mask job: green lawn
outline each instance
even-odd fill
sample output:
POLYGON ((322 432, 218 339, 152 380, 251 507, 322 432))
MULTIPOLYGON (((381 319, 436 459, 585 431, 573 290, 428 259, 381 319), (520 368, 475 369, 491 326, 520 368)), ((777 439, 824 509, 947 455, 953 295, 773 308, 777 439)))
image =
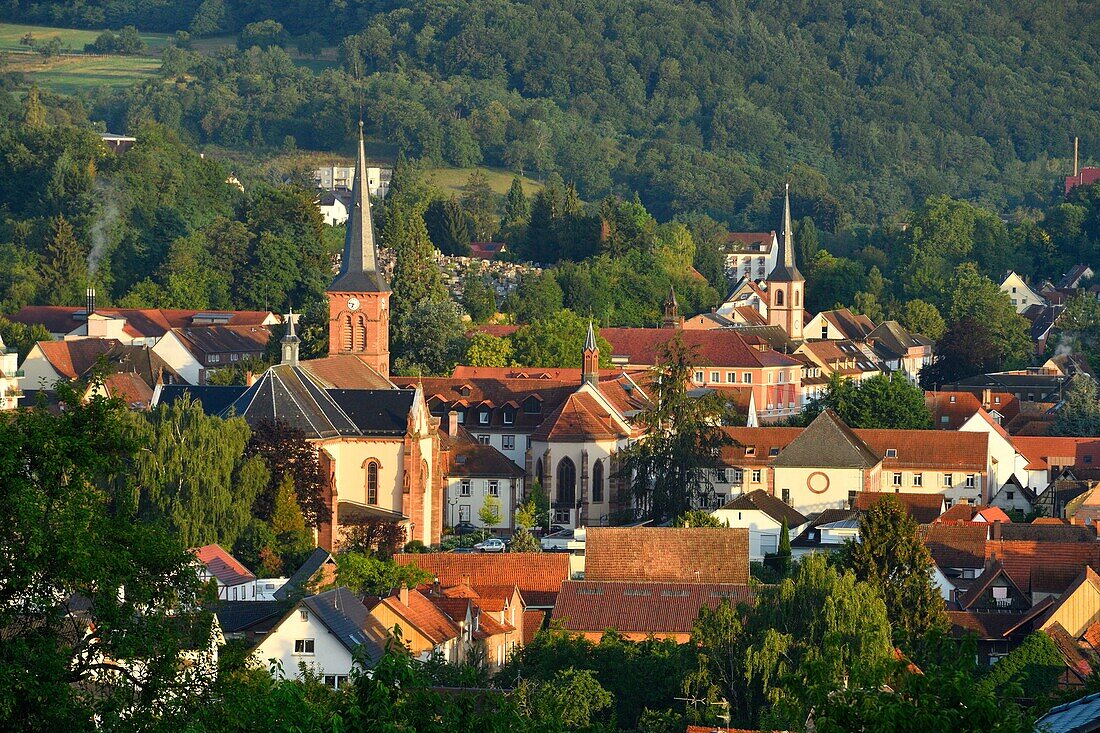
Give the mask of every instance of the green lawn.
POLYGON ((89 57, 72 56, 48 59, 42 59, 36 56, 19 55, 13 59, 8 68, 23 73, 41 87, 50 91, 66 94, 76 94, 100 87, 125 87, 146 79, 155 77, 160 68, 161 63, 159 59, 147 57, 125 57, 121 56, 89 57))
MULTIPOLYGON (((425 171, 436 187, 448 193, 453 192, 459 195, 463 194, 463 188, 475 168, 436 168, 425 171)), ((494 192, 500 195, 506 194, 516 173, 503 170, 487 168, 479 168, 485 174, 490 186, 494 192)), ((527 178, 521 178, 525 192, 529 197, 542 188, 542 184, 527 178)))
MULTIPOLYGON (((78 52, 82 51, 85 45, 94 41, 101 31, 93 30, 82 30, 14 24, 0 23, 0 51, 26 51, 28 47, 20 45, 20 39, 29 32, 37 39, 47 39, 54 36, 60 37, 63 43, 78 52)), ((158 54, 168 43, 170 38, 167 34, 139 33, 145 41, 151 54, 158 54)))

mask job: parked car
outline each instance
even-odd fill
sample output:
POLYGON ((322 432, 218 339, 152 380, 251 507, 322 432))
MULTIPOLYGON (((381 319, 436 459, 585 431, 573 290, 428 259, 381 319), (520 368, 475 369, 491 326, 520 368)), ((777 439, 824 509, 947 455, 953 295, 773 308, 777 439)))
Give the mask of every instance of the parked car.
POLYGON ((498 538, 489 538, 474 545, 474 549, 480 552, 499 552, 503 553, 506 549, 506 545, 504 541, 498 538))
POLYGON ((453 529, 453 534, 457 536, 462 536, 482 531, 470 522, 459 522, 453 529))

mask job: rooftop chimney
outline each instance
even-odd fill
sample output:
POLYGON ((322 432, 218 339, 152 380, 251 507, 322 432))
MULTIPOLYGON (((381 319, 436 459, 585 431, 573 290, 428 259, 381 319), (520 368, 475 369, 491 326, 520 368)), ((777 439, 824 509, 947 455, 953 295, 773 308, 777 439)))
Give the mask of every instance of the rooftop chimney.
POLYGON ((403 583, 400 588, 399 593, 399 600, 401 604, 407 607, 409 606, 409 589, 407 585, 403 583))
POLYGON ((1001 540, 1002 534, 1002 524, 1001 520, 995 520, 992 525, 990 531, 990 539, 996 541, 1001 540))
POLYGON ((91 315, 95 311, 96 303, 96 293, 94 287, 88 287, 86 291, 86 317, 91 315))
POLYGON ((991 409, 992 405, 992 392, 991 388, 984 388, 982 391, 982 407, 987 410, 991 409))
POLYGON ((458 427, 459 429, 458 413, 455 409, 448 412, 447 431, 448 435, 453 436, 457 435, 458 427))

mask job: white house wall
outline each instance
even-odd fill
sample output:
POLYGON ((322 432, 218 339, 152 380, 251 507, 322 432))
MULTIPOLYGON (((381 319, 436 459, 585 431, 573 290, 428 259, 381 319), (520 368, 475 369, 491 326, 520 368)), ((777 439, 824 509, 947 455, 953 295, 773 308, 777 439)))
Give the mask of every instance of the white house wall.
POLYGON ((318 674, 348 675, 353 667, 353 657, 346 648, 316 617, 312 611, 307 612, 308 620, 302 620, 299 606, 266 636, 253 653, 252 661, 255 666, 267 669, 275 668, 286 679, 297 679, 301 677, 299 666, 302 662, 318 674), (293 651, 297 639, 314 639, 314 654, 297 654, 293 651))
POLYGON ((169 331, 156 344, 151 351, 161 358, 189 384, 194 385, 199 385, 202 376, 203 366, 184 344, 175 333, 169 331))

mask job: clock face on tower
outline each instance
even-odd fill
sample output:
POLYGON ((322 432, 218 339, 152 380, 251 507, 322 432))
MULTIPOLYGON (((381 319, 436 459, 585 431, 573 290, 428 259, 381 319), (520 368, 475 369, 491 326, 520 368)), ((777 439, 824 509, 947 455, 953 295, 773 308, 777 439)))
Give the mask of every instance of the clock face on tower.
POLYGON ((360 307, 360 302, 357 298, 353 297, 348 299, 347 304, 348 309, 352 311, 357 311, 360 307))

